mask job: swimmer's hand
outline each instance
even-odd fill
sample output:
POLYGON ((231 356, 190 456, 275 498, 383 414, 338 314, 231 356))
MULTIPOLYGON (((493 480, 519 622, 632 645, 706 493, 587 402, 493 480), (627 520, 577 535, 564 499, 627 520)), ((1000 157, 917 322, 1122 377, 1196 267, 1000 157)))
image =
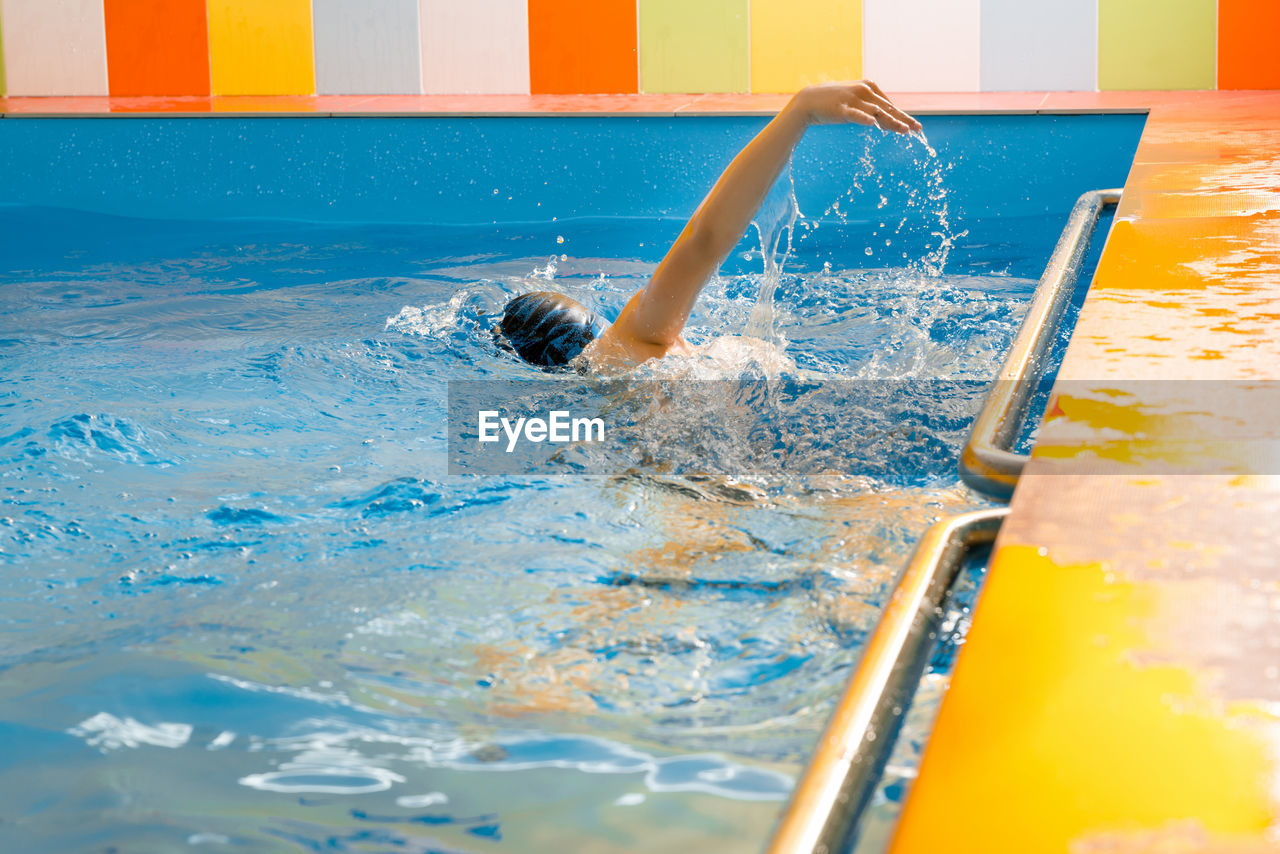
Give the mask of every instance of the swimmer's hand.
POLYGON ((908 133, 921 130, 921 124, 891 102, 877 84, 868 80, 849 83, 831 83, 807 87, 796 94, 789 105, 802 112, 810 124, 854 123, 869 126, 875 126, 900 133, 908 133))

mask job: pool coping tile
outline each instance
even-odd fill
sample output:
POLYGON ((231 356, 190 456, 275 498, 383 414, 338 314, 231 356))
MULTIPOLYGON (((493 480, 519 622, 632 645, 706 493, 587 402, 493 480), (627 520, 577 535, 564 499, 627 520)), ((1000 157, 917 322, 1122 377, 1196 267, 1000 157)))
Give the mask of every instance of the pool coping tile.
MULTIPOLYGON (((462 116, 611 115, 658 116, 773 115, 787 103, 787 94, 750 93, 746 94, 632 94, 610 95, 501 94, 455 95, 355 95, 123 97, 99 96, 71 97, 14 96, 0 99, 0 117, 106 116, 111 115, 161 115, 462 116)), ((1191 108, 1200 103, 1224 104, 1246 102, 1262 93, 1245 90, 1229 92, 922 92, 889 93, 891 98, 908 112, 924 115, 1142 112, 1159 107, 1191 108)))
POLYGON ((0 97, 0 116, 25 117, 140 115, 153 114, 341 116, 446 116, 473 117, 488 116, 593 115, 674 116, 698 97, 691 95, 614 95, 488 94, 484 95, 351 95, 136 97, 0 97))

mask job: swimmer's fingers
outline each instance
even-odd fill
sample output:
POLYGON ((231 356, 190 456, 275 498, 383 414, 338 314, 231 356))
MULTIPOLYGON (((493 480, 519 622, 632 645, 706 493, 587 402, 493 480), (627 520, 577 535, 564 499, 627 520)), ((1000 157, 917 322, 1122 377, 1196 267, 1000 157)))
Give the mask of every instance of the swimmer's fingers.
POLYGON ((894 131, 900 133, 908 133, 913 129, 911 125, 899 118, 891 111, 875 102, 864 102, 854 106, 846 104, 843 108, 843 113, 845 120, 860 124, 880 127, 880 129, 894 131))
POLYGON ((920 123, 896 106, 873 80, 863 80, 854 89, 868 104, 867 111, 882 118, 878 123, 883 127, 901 132, 908 132, 921 129, 920 123))
POLYGON ((880 91, 878 86, 870 81, 859 81, 852 83, 823 84, 809 87, 797 94, 795 99, 805 110, 811 123, 850 122, 865 125, 874 125, 886 130, 905 133, 920 129, 920 125, 908 115, 899 109, 880 91))
POLYGON ((870 113, 849 105, 844 105, 842 109, 842 116, 844 120, 853 123, 868 126, 877 126, 876 117, 870 113))
POLYGON ((883 129, 905 134, 917 129, 916 122, 890 105, 886 107, 877 102, 872 101, 863 108, 865 112, 873 116, 877 125, 883 129))
POLYGON ((869 103, 879 109, 881 115, 885 116, 885 121, 880 122, 882 127, 886 126, 903 133, 920 130, 922 126, 918 121, 894 105, 872 81, 866 81, 868 87, 871 91, 868 97, 869 103))
POLYGON ((869 80, 864 80, 865 84, 877 95, 882 98, 887 102, 890 100, 887 95, 880 86, 873 81, 869 80))

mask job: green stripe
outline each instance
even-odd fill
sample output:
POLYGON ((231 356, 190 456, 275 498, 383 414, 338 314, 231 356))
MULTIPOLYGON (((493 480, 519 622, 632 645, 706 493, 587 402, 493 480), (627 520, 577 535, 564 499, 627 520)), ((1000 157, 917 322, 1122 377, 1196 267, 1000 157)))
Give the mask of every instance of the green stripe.
POLYGON ((1216 84, 1216 0, 1099 0, 1098 82, 1101 90, 1152 89, 1214 89, 1216 84))
POLYGON ((747 92, 749 84, 748 0, 639 0, 639 28, 640 88, 642 92, 747 92))

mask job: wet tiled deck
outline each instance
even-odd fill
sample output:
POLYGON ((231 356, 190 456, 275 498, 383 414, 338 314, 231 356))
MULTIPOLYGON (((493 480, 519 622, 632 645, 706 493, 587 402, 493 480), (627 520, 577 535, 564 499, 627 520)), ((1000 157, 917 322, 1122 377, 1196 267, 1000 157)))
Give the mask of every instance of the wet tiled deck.
POLYGON ((1154 100, 1117 218, 1056 384, 1055 398, 1000 539, 975 620, 892 848, 894 852, 977 851, 1278 851, 1280 708, 1280 365, 1280 93, 1206 93, 1154 100))

